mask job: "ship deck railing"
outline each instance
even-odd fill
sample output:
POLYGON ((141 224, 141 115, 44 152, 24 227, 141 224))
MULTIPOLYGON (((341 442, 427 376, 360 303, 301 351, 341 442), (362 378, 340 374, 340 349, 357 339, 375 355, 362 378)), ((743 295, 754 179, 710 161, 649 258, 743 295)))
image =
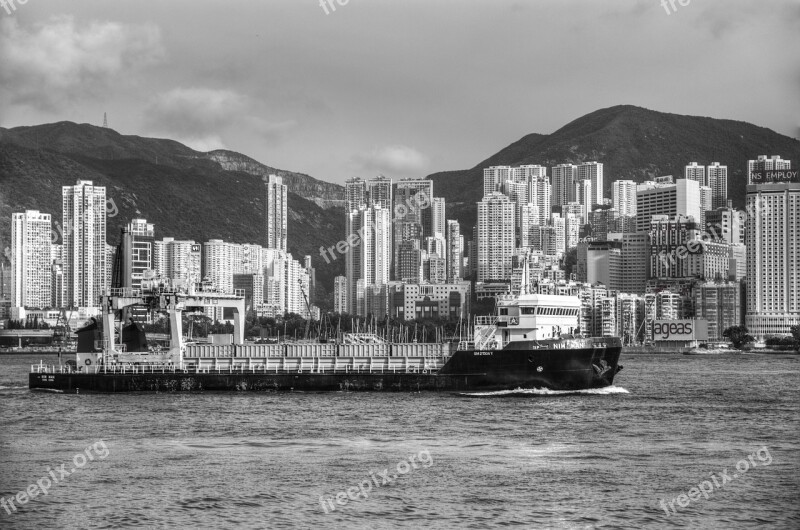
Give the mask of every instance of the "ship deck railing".
MULTIPOLYGON (((50 374, 106 374, 117 375, 176 374, 294 374, 302 373, 313 374, 353 374, 372 373, 388 374, 407 373, 424 374, 435 373, 446 364, 447 359, 423 359, 422 364, 394 363, 382 363, 378 366, 352 358, 340 364, 335 362, 333 366, 324 366, 319 362, 301 363, 297 366, 287 366, 285 362, 265 363, 236 363, 226 366, 203 366, 192 364, 177 365, 173 364, 138 364, 118 363, 75 367, 68 365, 54 365, 36 364, 31 366, 31 373, 50 374)), ((369 358, 360 358, 362 361, 369 358)))

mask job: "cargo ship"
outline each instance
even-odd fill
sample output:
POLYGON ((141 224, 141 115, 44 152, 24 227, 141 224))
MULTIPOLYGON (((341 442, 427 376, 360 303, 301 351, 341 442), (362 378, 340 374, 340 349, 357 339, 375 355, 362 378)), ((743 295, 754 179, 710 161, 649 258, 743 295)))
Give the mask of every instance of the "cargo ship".
POLYGON ((485 391, 542 388, 556 390, 579 390, 610 386, 621 367, 618 363, 622 344, 617 337, 589 338, 579 335, 580 302, 578 297, 529 293, 524 286, 517 295, 499 298, 495 315, 475 317, 467 340, 435 343, 391 343, 372 333, 348 333, 336 341, 262 344, 244 342, 244 298, 202 289, 201 285, 180 289, 143 283, 143 289, 115 288, 102 297, 101 318, 77 331, 78 344, 75 362, 61 365, 33 364, 29 378, 30 389, 69 392, 286 391, 485 391), (234 334, 232 344, 197 344, 184 340, 181 315, 189 308, 224 307, 233 309, 234 334), (168 347, 149 345, 144 331, 129 317, 134 306, 143 306, 169 314, 171 340, 168 347))

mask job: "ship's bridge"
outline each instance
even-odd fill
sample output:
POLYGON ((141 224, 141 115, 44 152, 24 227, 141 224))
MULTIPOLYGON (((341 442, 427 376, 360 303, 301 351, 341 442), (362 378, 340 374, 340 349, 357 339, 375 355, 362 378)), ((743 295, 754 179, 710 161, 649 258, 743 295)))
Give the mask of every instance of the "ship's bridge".
POLYGON ((517 296, 511 296, 498 300, 497 315, 489 317, 476 317, 474 342, 476 348, 500 349, 510 342, 560 339, 564 336, 572 336, 578 333, 581 304, 579 297, 559 295, 521 294, 517 296))
POLYGON ((502 300, 498 302, 497 326, 500 330, 503 343, 518 341, 554 339, 558 338, 563 334, 575 334, 578 326, 581 304, 579 297, 556 295, 531 294, 524 294, 509 300, 502 300))

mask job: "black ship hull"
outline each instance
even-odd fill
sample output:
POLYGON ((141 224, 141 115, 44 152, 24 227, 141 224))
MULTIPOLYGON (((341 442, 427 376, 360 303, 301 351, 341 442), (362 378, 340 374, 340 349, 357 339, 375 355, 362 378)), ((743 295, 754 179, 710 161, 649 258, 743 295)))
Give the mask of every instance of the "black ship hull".
POLYGON ((345 372, 266 372, 258 370, 210 371, 182 370, 139 373, 84 373, 80 371, 65 373, 31 373, 29 378, 30 389, 70 392, 112 392, 247 391, 457 391, 461 392, 542 388, 554 390, 578 390, 610 386, 620 368, 618 362, 622 346, 612 345, 583 349, 545 348, 530 343, 514 344, 514 349, 478 351, 456 351, 439 370, 433 373, 345 372))

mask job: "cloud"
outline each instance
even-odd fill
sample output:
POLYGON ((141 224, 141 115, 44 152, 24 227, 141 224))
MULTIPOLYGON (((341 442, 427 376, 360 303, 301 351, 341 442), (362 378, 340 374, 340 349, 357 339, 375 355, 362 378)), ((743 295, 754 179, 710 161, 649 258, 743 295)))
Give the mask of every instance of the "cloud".
POLYGON ((113 22, 93 21, 79 28, 72 16, 59 16, 25 28, 14 18, 8 17, 0 21, 0 83, 9 94, 6 104, 26 104, 38 109, 53 110, 64 102, 95 97, 105 89, 114 78, 132 75, 133 69, 160 61, 163 56, 160 31, 156 25, 129 25, 113 22))
POLYGON ((232 133, 245 131, 263 138, 278 139, 288 130, 295 126, 296 122, 292 120, 272 123, 256 115, 258 103, 250 97, 229 89, 216 89, 200 87, 178 88, 156 95, 144 110, 145 124, 153 133, 169 135, 195 149, 205 151, 225 147, 224 138, 232 133))
POLYGON ((367 171, 374 171, 391 175, 405 175, 418 174, 424 171, 429 165, 429 158, 416 149, 402 145, 390 145, 374 149, 372 152, 355 155, 352 159, 360 169, 367 171))

